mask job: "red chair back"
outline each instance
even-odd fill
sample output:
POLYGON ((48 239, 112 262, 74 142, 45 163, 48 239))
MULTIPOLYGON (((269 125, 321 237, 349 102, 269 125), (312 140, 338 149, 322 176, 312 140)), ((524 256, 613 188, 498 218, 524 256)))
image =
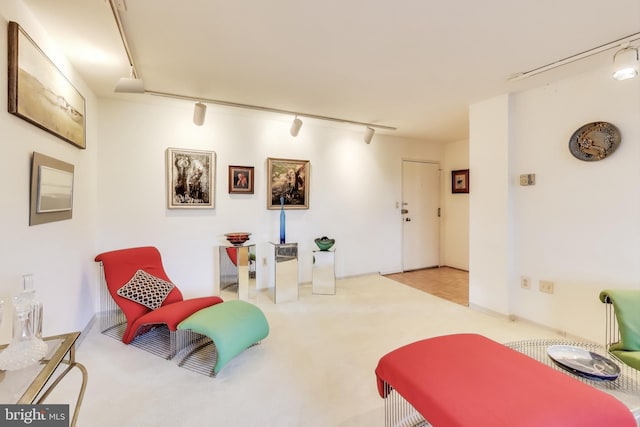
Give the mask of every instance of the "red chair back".
MULTIPOLYGON (((142 305, 118 295, 116 291, 129 281, 139 269, 152 275, 172 283, 165 271, 162 264, 161 256, 157 248, 149 246, 117 250, 103 253, 96 256, 95 261, 102 263, 106 283, 111 296, 124 313, 130 326, 138 318, 152 310, 142 305)), ((171 304, 183 300, 183 295, 174 283, 174 288, 169 294, 162 305, 171 304)))

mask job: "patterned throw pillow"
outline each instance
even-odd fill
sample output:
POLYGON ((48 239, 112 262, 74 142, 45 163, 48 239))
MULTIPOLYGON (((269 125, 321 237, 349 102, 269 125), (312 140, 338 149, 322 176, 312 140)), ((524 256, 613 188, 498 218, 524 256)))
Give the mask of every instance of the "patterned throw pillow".
POLYGON ((134 275, 127 283, 117 290, 118 295, 143 305, 153 310, 158 309, 174 287, 173 284, 150 274, 142 270, 138 270, 134 275))

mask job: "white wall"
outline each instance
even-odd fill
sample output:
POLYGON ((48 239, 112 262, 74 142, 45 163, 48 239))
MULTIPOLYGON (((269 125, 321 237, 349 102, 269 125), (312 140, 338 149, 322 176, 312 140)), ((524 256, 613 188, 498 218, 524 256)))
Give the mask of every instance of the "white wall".
MULTIPOLYGON (((399 210, 396 206, 401 194, 401 158, 408 157, 441 162, 443 148, 440 144, 409 140, 376 134, 371 145, 364 144, 362 129, 306 119, 297 139, 288 134, 292 117, 210 106, 203 127, 195 127, 190 120, 194 103, 140 96, 131 101, 100 99, 100 117, 98 246, 100 251, 140 245, 156 245, 163 254, 169 276, 190 296, 212 292, 215 274, 213 261, 218 245, 225 243, 223 233, 234 231, 252 232, 251 242, 256 243, 259 259, 267 255, 269 242, 278 240, 279 211, 266 209, 266 161, 268 157, 310 160, 310 210, 287 210, 287 241, 299 243, 300 281, 311 281, 311 251, 316 247, 312 239, 326 235, 336 239, 336 275, 341 277, 377 272, 395 272, 401 269, 400 247, 401 225, 399 210), (215 151, 217 155, 215 210, 166 209, 165 151, 167 147, 174 147, 215 151), (228 165, 255 166, 255 194, 241 196, 228 194, 228 165)), ((258 276, 263 286, 267 283, 266 270, 258 262, 258 276)))
POLYGON ((509 122, 509 161, 507 169, 504 162, 505 147, 490 152, 487 145, 479 145, 472 121, 471 148, 471 170, 498 168, 501 176, 490 192, 485 193, 476 172, 471 197, 471 229, 490 227, 491 233, 504 246, 506 232, 509 236, 507 250, 495 252, 489 242, 471 241, 471 293, 500 296, 506 292, 510 297, 508 309, 502 311, 576 335, 600 342, 604 340, 604 309, 598 298, 599 291, 606 288, 638 288, 640 279, 640 201, 635 184, 640 177, 640 80, 614 81, 606 68, 511 96, 508 109, 495 107, 494 102, 503 103, 502 98, 474 105, 472 117, 482 116, 487 126, 503 128, 509 122), (568 141, 574 131, 582 125, 594 121, 607 121, 616 125, 622 133, 622 145, 613 155, 599 162, 586 162, 575 159, 568 150, 568 141), (538 292, 538 280, 552 280, 555 284, 555 292, 552 296, 538 292), (519 174, 536 173, 536 186, 519 187, 519 174), (493 264, 498 274, 488 277, 481 275, 475 266, 485 262, 493 264), (520 289, 520 276, 529 276, 533 285, 533 290, 520 289))
POLYGON ((513 295, 512 311, 519 315, 578 335, 603 341, 603 306, 598 299, 599 290, 615 287, 640 287, 640 192, 635 184, 640 178, 640 79, 618 82, 610 77, 609 70, 605 68, 578 77, 517 95, 513 103, 513 155, 511 183, 514 188, 514 219, 516 224, 514 252, 514 274, 510 279, 510 288, 513 295), (573 158, 568 149, 568 142, 573 132, 581 126, 592 121, 608 121, 617 126, 622 134, 622 143, 615 153, 602 161, 586 162, 573 158), (537 289, 539 279, 555 281, 555 295, 542 294, 536 290, 525 292, 519 286, 520 275, 529 276, 537 289), (518 187, 517 182, 520 173, 536 173, 536 186, 518 187))
POLYGON ((95 278, 92 257, 95 252, 96 188, 97 120, 96 102, 92 94, 50 43, 45 32, 18 1, 4 0, 0 5, 2 27, 0 31, 0 78, 5 89, 0 92, 0 105, 7 106, 7 22, 11 20, 19 23, 66 75, 86 99, 86 150, 82 150, 7 112, 6 107, 0 115, 0 128, 2 132, 2 155, 0 159, 0 180, 4 187, 4 196, 0 198, 0 211, 2 215, 0 230, 2 241, 0 248, 0 299, 4 299, 9 309, 0 328, 0 343, 10 340, 11 299, 21 288, 21 275, 30 273, 34 274, 36 291, 44 306, 44 333, 49 335, 83 329, 94 314, 95 278), (73 219, 34 226, 29 225, 30 173, 32 152, 38 152, 72 164, 75 168, 73 219))
MULTIPOLYGON (((448 266, 464 270, 469 270, 469 193, 451 193, 451 170, 469 169, 469 140, 463 140, 444 144, 444 162, 442 166, 444 181, 442 192, 443 196, 443 203, 441 227, 442 231, 442 264, 448 266)), ((473 191, 473 175, 470 174, 470 191, 473 191)))
POLYGON ((501 313, 508 313, 509 292, 507 284, 510 265, 510 220, 509 151, 509 95, 502 95, 473 105, 470 109, 470 139, 469 146, 470 185, 469 208, 470 212, 469 241, 470 254, 469 265, 469 303, 501 313))

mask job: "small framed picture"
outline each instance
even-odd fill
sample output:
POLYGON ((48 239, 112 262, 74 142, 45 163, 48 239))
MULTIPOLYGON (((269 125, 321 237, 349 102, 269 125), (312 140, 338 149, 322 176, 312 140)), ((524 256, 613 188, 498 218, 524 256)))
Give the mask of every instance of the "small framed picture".
POLYGON ((187 208, 191 209, 206 208, 214 208, 215 192, 215 173, 216 157, 215 152, 210 151, 167 148, 166 155, 168 208, 187 208))
POLYGON ((250 166, 229 166, 229 171, 228 192, 231 194, 254 194, 254 167, 250 166))
POLYGON ((452 171, 452 193, 469 193, 469 168, 464 170, 456 170, 452 171))

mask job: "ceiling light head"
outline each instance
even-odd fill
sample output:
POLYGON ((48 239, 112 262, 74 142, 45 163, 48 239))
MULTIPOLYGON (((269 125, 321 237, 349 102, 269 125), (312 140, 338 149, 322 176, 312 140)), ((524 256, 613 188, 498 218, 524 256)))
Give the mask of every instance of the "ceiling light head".
POLYGON ((114 89, 114 92, 119 93, 144 93, 145 91, 143 80, 135 78, 125 77, 120 78, 114 89))
POLYGON ((303 124, 302 120, 296 116, 292 123, 290 130, 290 132, 291 136, 296 137, 298 134, 303 124))
POLYGON ((366 129, 365 133, 364 138, 365 143, 370 144, 370 142, 371 142, 375 132, 375 129, 371 127, 368 126, 366 129))
POLYGON ((194 107, 193 121, 195 125, 200 126, 202 126, 205 120, 206 111, 207 105, 201 102, 197 102, 194 107))
POLYGON ((143 80, 136 77, 136 74, 132 66, 130 69, 130 76, 120 78, 115 87, 113 92, 120 93, 144 93, 145 91, 143 80))
POLYGON ((638 76, 640 69, 640 64, 638 48, 634 47, 625 46, 614 54, 613 63, 613 78, 617 80, 624 80, 638 76))

